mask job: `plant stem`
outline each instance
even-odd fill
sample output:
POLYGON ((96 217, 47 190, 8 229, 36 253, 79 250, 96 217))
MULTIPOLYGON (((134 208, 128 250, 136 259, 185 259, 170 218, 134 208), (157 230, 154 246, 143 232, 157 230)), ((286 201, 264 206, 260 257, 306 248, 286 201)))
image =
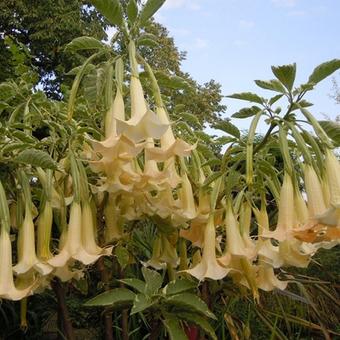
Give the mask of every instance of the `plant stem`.
POLYGON ((70 319, 69 314, 66 303, 65 295, 65 291, 63 286, 61 282, 58 278, 54 278, 51 282, 52 289, 53 289, 56 295, 58 304, 58 325, 62 326, 63 329, 61 330, 63 334, 66 338, 68 340, 76 340, 73 327, 70 319))
MULTIPOLYGON (((104 331, 105 337, 104 335, 105 340, 114 340, 113 336, 112 317, 112 312, 107 312, 109 311, 104 310, 103 317, 104 315, 104 331)), ((97 266, 101 276, 101 281, 103 282, 105 291, 109 290, 109 284, 108 286, 109 280, 109 274, 107 268, 105 268, 104 262, 104 258, 102 257, 98 259, 97 266)))
MULTIPOLYGON (((122 327, 122 338, 123 340, 127 340, 129 339, 129 335, 128 322, 129 321, 128 316, 128 309, 124 309, 122 312, 121 329, 122 327)), ((122 279, 124 278, 124 274, 123 270, 119 264, 118 263, 119 269, 119 273, 120 279, 122 279)), ((124 287, 124 284, 122 283, 119 284, 121 285, 119 286, 124 287)))

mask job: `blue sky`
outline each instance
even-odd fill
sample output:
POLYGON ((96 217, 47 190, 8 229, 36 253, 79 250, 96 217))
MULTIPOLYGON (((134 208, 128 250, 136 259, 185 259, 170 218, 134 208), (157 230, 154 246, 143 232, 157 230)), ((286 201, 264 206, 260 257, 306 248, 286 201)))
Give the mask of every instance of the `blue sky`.
MULTIPOLYGON (((256 91, 262 95, 270 95, 270 91, 258 90, 253 80, 258 79, 267 80, 273 78, 270 66, 297 62, 297 83, 306 81, 314 67, 325 61, 335 58, 340 58, 340 0, 168 0, 156 15, 156 19, 167 27, 180 50, 187 50, 187 60, 183 62, 183 70, 189 72, 193 78, 201 83, 214 79, 222 84, 222 91, 224 95, 236 92, 256 91)), ((310 109, 318 119, 324 119, 322 112, 333 119, 340 114, 340 105, 336 105, 329 95, 333 86, 330 78, 317 85, 315 91, 305 98, 316 104, 310 109)), ((247 103, 225 98, 224 102, 228 108, 225 116, 229 116, 247 103)), ((242 130, 249 126, 249 121, 233 120, 242 130)), ((340 71, 335 75, 340 83, 340 71)), ((266 130, 262 123, 259 130, 266 130)))

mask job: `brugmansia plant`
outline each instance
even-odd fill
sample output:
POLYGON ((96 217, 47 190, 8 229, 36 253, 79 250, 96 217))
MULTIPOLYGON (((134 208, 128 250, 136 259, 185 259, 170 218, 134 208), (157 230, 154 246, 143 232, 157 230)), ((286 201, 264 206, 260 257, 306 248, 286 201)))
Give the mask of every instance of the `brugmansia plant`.
MULTIPOLYGON (((200 331, 213 339, 217 338, 209 319, 216 319, 209 289, 225 300, 225 284, 231 284, 259 304, 262 291, 284 291, 299 280, 285 271, 288 267, 306 268, 320 248, 330 249, 340 243, 340 164, 333 150, 336 145, 332 139, 340 130, 338 126, 318 122, 308 109, 312 104, 303 98, 319 82, 340 68, 340 60, 333 60, 322 64, 315 69, 306 83, 295 87, 296 64, 272 67, 275 78, 268 81, 255 80, 258 86, 274 93, 268 100, 251 92, 233 94, 229 97, 250 102, 252 106, 241 109, 232 118, 253 118, 249 130, 245 136, 228 120, 217 120, 213 127, 229 134, 216 140, 208 139, 212 143, 226 143, 224 155, 214 153, 204 142, 205 134, 199 131, 192 131, 184 121, 172 121, 169 112, 172 104, 162 92, 158 74, 139 53, 139 46, 156 44, 156 37, 145 32, 145 26, 164 1, 150 0, 141 8, 132 0, 123 5, 117 0, 93 0, 92 4, 118 30, 110 46, 90 37, 80 37, 69 43, 67 49, 76 52, 84 50, 94 51, 81 66, 71 71, 75 78, 66 103, 50 101, 39 92, 34 92, 29 82, 23 91, 15 81, 1 84, 2 113, 0 143, 1 180, 0 185, 0 299, 18 300, 40 293, 52 286, 62 298, 61 282, 80 282, 86 276, 89 266, 98 262, 105 291, 86 302, 85 306, 103 306, 107 315, 118 309, 122 311, 125 339, 128 330, 127 311, 133 319, 137 315, 151 326, 150 338, 198 339, 200 331), (264 137, 255 134, 260 121, 269 127, 264 137), (137 242, 146 249, 142 256, 135 255, 132 249, 137 242), (41 139, 35 134, 42 125, 48 131, 41 139), (113 254, 119 265, 105 265, 113 254), (154 233, 146 234, 151 225, 154 233), (120 278, 113 282, 109 275, 120 278)), ((66 338, 74 338, 64 311, 64 327, 66 338)), ((224 313, 224 318, 231 334, 235 331, 232 320, 224 313)), ((186 83, 177 77, 167 76, 167 83, 186 83)), ((112 329, 112 319, 108 321, 107 335, 112 329)), ((322 331, 328 336, 328 331, 322 325, 322 331)))

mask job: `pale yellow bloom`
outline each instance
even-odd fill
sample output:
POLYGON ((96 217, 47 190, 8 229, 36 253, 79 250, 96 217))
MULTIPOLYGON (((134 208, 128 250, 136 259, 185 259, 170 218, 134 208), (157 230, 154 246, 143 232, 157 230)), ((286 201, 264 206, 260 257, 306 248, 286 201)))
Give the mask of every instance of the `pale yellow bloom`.
POLYGON ((204 240, 203 253, 201 261, 197 265, 190 269, 185 271, 187 272, 201 281, 206 278, 210 278, 216 280, 222 279, 224 277, 229 273, 230 269, 228 269, 219 264, 216 258, 215 241, 216 235, 215 230, 214 219, 211 215, 206 226, 204 236, 204 240))
POLYGON ((27 272, 33 268, 38 271, 42 275, 46 275, 50 273, 53 269, 50 265, 39 260, 36 254, 35 243, 35 235, 32 214, 29 207, 26 205, 25 213, 25 217, 22 225, 19 230, 18 245, 18 262, 13 268, 14 272, 18 275, 23 274, 27 272))

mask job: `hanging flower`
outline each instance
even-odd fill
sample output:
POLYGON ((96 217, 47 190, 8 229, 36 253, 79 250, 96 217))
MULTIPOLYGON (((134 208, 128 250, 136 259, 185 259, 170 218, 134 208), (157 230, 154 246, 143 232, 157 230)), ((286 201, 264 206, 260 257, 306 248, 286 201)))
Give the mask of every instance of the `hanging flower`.
POLYGON ((204 242, 202 259, 197 265, 190 269, 185 271, 187 272, 201 281, 206 278, 210 278, 216 280, 222 279, 224 277, 229 273, 230 269, 228 269, 219 264, 216 257, 215 242, 216 235, 213 215, 211 215, 206 226, 204 236, 204 242))

